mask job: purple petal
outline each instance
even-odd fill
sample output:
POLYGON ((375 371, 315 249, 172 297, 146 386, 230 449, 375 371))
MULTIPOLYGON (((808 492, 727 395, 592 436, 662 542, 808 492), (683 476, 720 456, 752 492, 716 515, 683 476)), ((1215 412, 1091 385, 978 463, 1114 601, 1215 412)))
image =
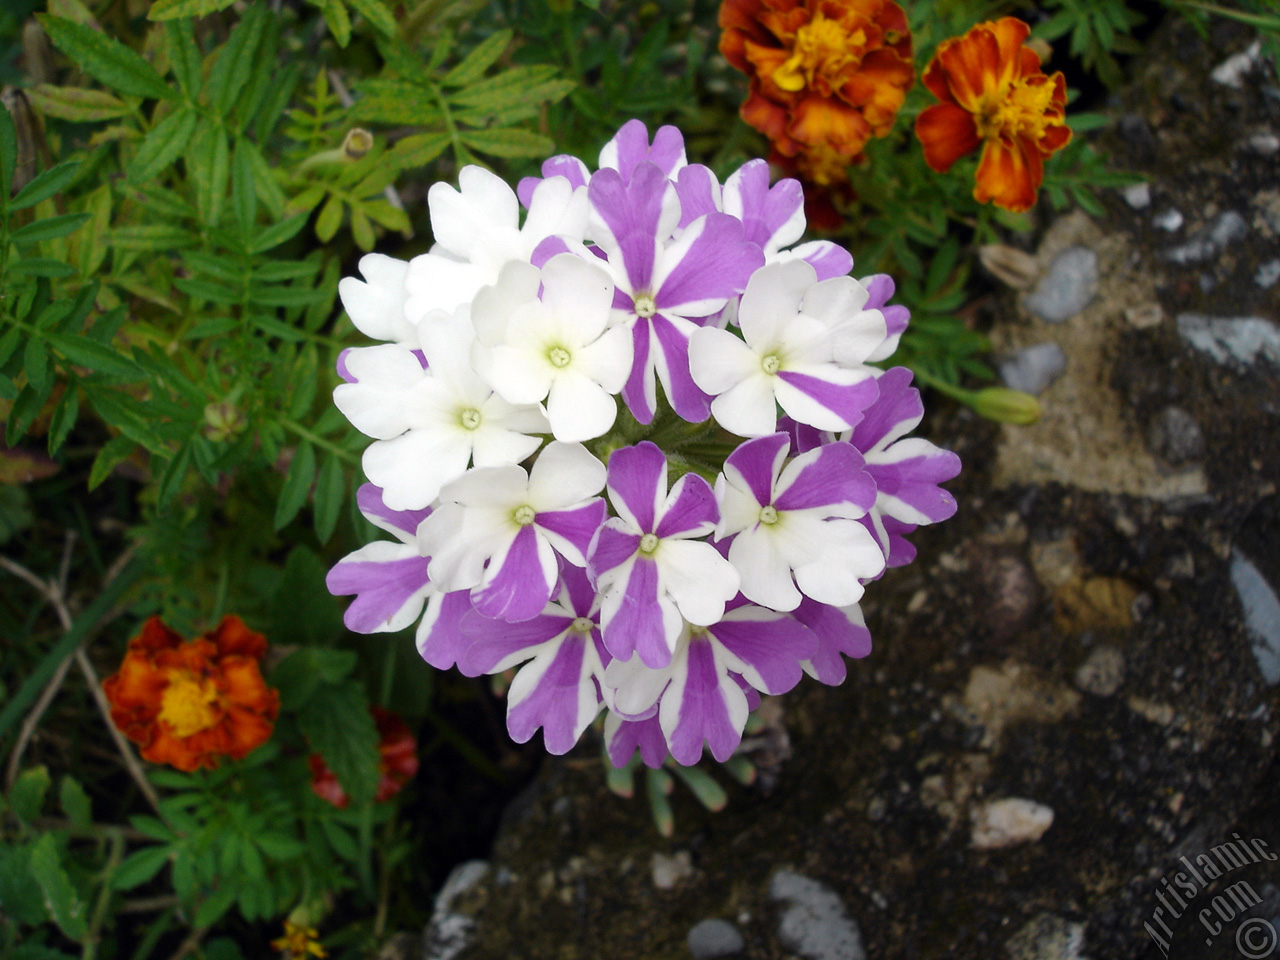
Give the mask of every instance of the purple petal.
POLYGON ((653 334, 661 350, 662 360, 658 370, 667 398, 675 412, 683 419, 692 423, 704 422, 710 415, 711 396, 702 391, 692 379, 689 363, 689 339, 693 325, 686 320, 682 322, 683 329, 663 314, 656 314, 651 320, 653 334))
POLYGON ((815 241, 796 248, 794 252, 798 254, 815 269, 817 281, 848 275, 852 269, 854 261, 850 253, 843 248, 829 241, 815 241))
POLYGON ((808 627, 790 616, 778 614, 758 607, 745 607, 736 611, 708 629, 709 633, 730 652, 758 675, 751 683, 759 681, 762 693, 781 694, 795 686, 804 674, 800 664, 814 656, 818 647, 818 642, 808 627))
POLYGON ((450 669, 471 644, 474 639, 461 631, 461 619, 472 610, 469 591, 462 590, 444 594, 435 594, 428 603, 426 613, 419 625, 416 636, 416 644, 420 654, 428 664, 442 670, 450 669))
POLYGON ((586 185, 589 175, 587 168, 583 161, 570 155, 562 154, 550 158, 543 162, 541 170, 543 178, 527 177, 521 179, 517 187, 517 196, 524 207, 529 208, 534 191, 544 178, 559 176, 565 177, 574 189, 586 185))
POLYGON ((653 420, 656 404, 656 391, 653 362, 650 355, 651 339, 651 327, 649 318, 638 318, 633 325, 633 366, 622 391, 623 398, 634 418, 640 423, 646 425, 653 420))
POLYGON ((666 628, 659 600, 660 581, 656 563, 648 558, 637 557, 628 578, 620 605, 610 621, 603 626, 602 635, 606 648, 613 657, 625 661, 638 652, 642 661, 651 668, 658 669, 669 665, 672 654, 666 639, 666 628))
POLYGON ((336 370, 340 377, 347 383, 353 383, 357 382, 356 378, 348 371, 346 364, 346 357, 353 348, 344 348, 340 352, 336 361, 336 370))
POLYGON ((538 536, 533 525, 521 527, 504 555, 495 555, 489 562, 484 581, 472 590, 471 597, 475 610, 487 618, 514 621, 528 620, 542 612, 550 600, 555 581, 556 566, 554 553, 546 540, 538 536))
POLYGON ((790 433, 792 454, 797 455, 807 452, 820 446, 829 441, 829 437, 824 431, 807 424, 801 424, 787 416, 779 416, 778 421, 778 429, 790 433))
POLYGON ((749 440, 740 445, 726 458, 725 467, 732 468, 739 474, 758 503, 763 506, 771 504, 773 499, 773 484, 778 475, 790 445, 788 436, 784 433, 776 433, 770 436, 749 440))
POLYGON ((471 645, 458 659, 457 666, 462 674, 472 676, 497 672, 536 655, 538 646, 566 632, 573 623, 573 618, 552 614, 540 615, 528 620, 516 622, 488 618, 473 610, 462 617, 459 631, 472 639, 471 645))
POLYGON ((666 481, 667 465, 666 458, 660 448, 651 442, 645 441, 634 446, 617 449, 610 454, 608 465, 608 487, 611 501, 624 519, 633 522, 641 533, 653 533, 657 520, 657 512, 666 494, 666 481))
POLYGON ((637 551, 641 535, 627 532, 612 525, 624 521, 612 520, 605 523, 600 529, 592 545, 589 557, 589 565, 592 575, 598 579, 601 575, 621 565, 631 558, 637 551))
POLYGON ((550 662, 540 674, 525 680, 528 673, 541 665, 537 660, 523 668, 517 676, 508 695, 507 727, 512 739, 518 743, 527 742, 539 727, 543 727, 546 750, 553 755, 562 755, 574 746, 581 732, 594 716, 594 709, 589 716, 583 717, 585 702, 598 703, 591 674, 584 668, 585 636, 570 632, 558 646, 550 662), (589 693, 582 687, 588 683, 592 687, 589 693))
MULTIPOLYGON (((596 498, 581 507, 559 511, 547 511, 536 514, 535 525, 565 540, 578 556, 566 555, 566 559, 577 567, 579 555, 583 563, 592 540, 605 517, 607 509, 603 498, 596 498)), ((565 544, 554 544, 563 556, 565 544)))
POLYGON ((357 595, 344 614, 344 624, 354 632, 368 634, 388 629, 388 625, 396 621, 403 621, 402 626, 408 626, 421 610, 425 598, 423 594, 429 583, 427 572, 428 557, 412 556, 401 559, 382 562, 340 562, 329 571, 325 581, 329 592, 335 595, 357 595))
POLYGON ((573 611, 575 616, 591 619, 595 610, 597 594, 585 569, 565 563, 560 563, 561 579, 561 590, 558 598, 562 605, 573 611))
POLYGON ((706 480, 695 474, 687 474, 679 479, 667 498, 661 520, 654 532, 659 538, 663 538, 685 534, 699 535, 710 532, 719 521, 719 511, 713 490, 706 480))
POLYGON ((676 189, 681 205, 681 215, 678 225, 682 229, 702 215, 720 211, 720 184, 710 169, 700 164, 691 164, 680 169, 676 181, 676 189))
POLYGON ((627 766, 638 747, 643 762, 648 768, 657 769, 661 767, 668 755, 667 745, 656 712, 653 716, 640 721, 616 720, 617 728, 607 742, 607 747, 612 766, 620 768, 627 766))
POLYGON ((792 615, 811 630, 816 642, 816 650, 809 659, 812 674, 821 682, 828 685, 838 685, 846 679, 847 669, 842 655, 857 658, 865 657, 870 653, 872 645, 870 633, 861 621, 861 615, 856 606, 844 609, 821 603, 805 597, 792 615))
POLYGON ((550 236, 539 242, 530 256, 530 261, 532 265, 540 269, 553 257, 563 253, 573 252, 564 238, 558 236, 550 236))
POLYGON ((873 403, 878 395, 877 381, 873 376, 849 385, 835 384, 815 376, 789 371, 779 371, 777 377, 804 393, 851 425, 856 425, 862 418, 864 410, 873 403))
POLYGON ((924 410, 919 391, 911 386, 913 374, 908 367, 894 367, 882 374, 877 381, 879 393, 876 401, 864 411, 863 419, 857 424, 850 440, 856 448, 865 453, 873 448, 886 437, 894 439, 905 434, 916 427, 923 416, 924 410))
MULTIPOLYGON (((934 455, 917 457, 886 464, 868 464, 868 471, 881 495, 901 502, 919 515, 900 515, 901 520, 912 523, 939 522, 953 516, 958 506, 953 496, 936 485, 954 478, 960 471, 961 465, 958 456, 949 451, 937 450, 934 455)), ((892 506, 878 502, 881 510, 891 516, 904 511, 894 511, 892 506)))
MULTIPOLYGON (((650 292, 653 285, 654 266, 657 259, 660 243, 651 232, 634 231, 619 238, 617 242, 617 251, 609 261, 619 260, 624 268, 630 289, 635 295, 650 292)), ((624 298, 623 309, 630 310, 634 308, 634 298, 615 288, 615 302, 620 291, 624 298)))
POLYGON ((796 459, 793 465, 805 464, 786 489, 777 491, 774 506, 780 510, 797 510, 829 506, 841 503, 852 503, 868 511, 875 502, 877 486, 865 469, 862 455, 849 443, 835 442, 809 452, 796 459))
POLYGON ((862 278, 858 281, 868 290, 868 298, 863 309, 882 309, 895 292, 895 284, 891 276, 887 274, 877 274, 862 278))
MULTIPOLYGON (((768 246, 782 228, 799 215, 803 217, 803 189, 797 180, 789 178, 781 180, 771 189, 769 183, 769 170, 767 162, 758 159, 746 162, 734 175, 742 206, 741 218, 744 226, 746 239, 763 247, 768 246)), ((798 230, 795 235, 783 238, 775 247, 789 243, 798 236, 798 230)), ((798 226, 803 231, 803 221, 798 226)))
POLYGON ((637 167, 647 161, 657 165, 665 177, 669 177, 685 160, 683 136, 678 129, 672 126, 663 126, 656 131, 651 148, 646 127, 640 120, 632 120, 625 123, 602 151, 599 158, 600 168, 617 168, 625 181, 630 181, 637 167))
POLYGON ((675 190, 662 171, 652 164, 640 164, 629 184, 617 171, 604 169, 592 176, 588 189, 588 198, 591 207, 622 251, 622 263, 635 291, 647 290, 651 279, 656 245, 664 240, 662 224, 664 210, 675 190))
POLYGON ((686 316, 703 316, 717 311, 723 306, 722 302, 710 307, 697 305, 712 301, 723 301, 742 292, 751 276, 764 262, 764 256, 758 245, 744 241, 742 224, 735 217, 720 213, 710 213, 699 227, 696 222, 687 229, 696 233, 679 262, 672 266, 665 264, 666 273, 654 298, 658 309, 669 315, 686 316))
POLYGON ((745 698, 734 682, 721 676, 717 668, 711 641, 695 637, 690 641, 684 678, 674 678, 671 685, 664 694, 659 714, 672 756, 682 765, 692 765, 701 758, 704 739, 716 760, 723 762, 731 756, 741 740, 741 728, 736 723, 726 696, 735 694, 742 700, 739 711, 745 723, 746 711, 745 698))
POLYGON ((365 483, 358 488, 356 496, 358 508, 369 522, 382 529, 397 535, 408 542, 414 541, 419 523, 432 513, 430 507, 419 510, 393 510, 384 504, 381 488, 371 483, 365 483))
POLYGON ((916 549, 904 536, 917 529, 916 525, 901 522, 895 518, 887 516, 882 516, 881 521, 889 541, 889 548, 887 558, 887 567, 897 567, 907 565, 915 559, 916 549))

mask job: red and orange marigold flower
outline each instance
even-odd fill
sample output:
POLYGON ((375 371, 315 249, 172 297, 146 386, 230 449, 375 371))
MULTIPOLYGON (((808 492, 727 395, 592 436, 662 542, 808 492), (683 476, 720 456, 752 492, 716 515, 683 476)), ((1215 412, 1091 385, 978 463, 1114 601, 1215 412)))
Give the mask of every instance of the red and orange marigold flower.
POLYGON ((744 120, 769 137, 782 163, 820 186, 839 185, 847 180, 845 167, 860 159, 867 140, 887 135, 914 79, 911 36, 904 11, 891 0, 724 0, 718 18, 723 31, 719 48, 729 62, 750 77, 750 93, 740 111, 744 120))
POLYGON ((126 737, 140 745, 143 758, 154 763, 165 763, 188 772, 204 767, 216 767, 224 756, 240 759, 269 739, 279 710, 279 693, 267 687, 259 666, 267 646, 263 636, 247 628, 239 617, 227 615, 217 628, 188 643, 156 617, 150 618, 130 644, 119 671, 103 681, 113 723, 126 737))
MULTIPOLYGON (((379 735, 379 764, 380 780, 374 801, 383 802, 395 795, 416 775, 419 767, 416 739, 407 724, 397 715, 378 707, 371 707, 379 735)), ((309 759, 312 776, 312 789, 318 796, 339 808, 346 808, 350 800, 335 775, 319 754, 312 754, 309 759)))
POLYGON ((927 163, 936 171, 946 172, 958 159, 982 147, 973 197, 1016 212, 1029 210, 1043 181, 1043 161, 1068 143, 1072 134, 1065 121, 1066 89, 1061 71, 1046 77, 1038 55, 1024 43, 1030 33, 1028 25, 1013 17, 976 25, 963 36, 943 41, 921 77, 925 87, 943 102, 926 108, 916 119, 916 132, 923 146, 927 163))

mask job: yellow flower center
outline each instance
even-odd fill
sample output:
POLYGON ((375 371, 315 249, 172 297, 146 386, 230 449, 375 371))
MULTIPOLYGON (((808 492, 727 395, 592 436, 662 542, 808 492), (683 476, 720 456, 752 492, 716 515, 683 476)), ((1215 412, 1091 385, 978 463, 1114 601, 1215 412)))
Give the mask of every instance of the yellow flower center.
POLYGON ((978 135, 985 140, 1025 137, 1035 142, 1043 137, 1049 120, 1047 114, 1052 105, 1055 87, 1052 83, 1029 84, 1029 78, 1015 81, 1002 89, 985 95, 980 102, 975 119, 978 135))
POLYGON ((865 50, 867 39, 866 31, 860 27, 850 31, 840 22, 826 18, 820 13, 815 13, 814 18, 798 29, 795 38, 791 57, 775 70, 772 79, 779 88, 789 92, 796 92, 813 83, 815 75, 833 77, 850 64, 859 62, 865 50))
POLYGON ((186 738, 217 725, 222 715, 221 698, 212 679, 201 677, 188 671, 183 671, 172 679, 162 695, 159 720, 167 724, 177 738, 186 738))

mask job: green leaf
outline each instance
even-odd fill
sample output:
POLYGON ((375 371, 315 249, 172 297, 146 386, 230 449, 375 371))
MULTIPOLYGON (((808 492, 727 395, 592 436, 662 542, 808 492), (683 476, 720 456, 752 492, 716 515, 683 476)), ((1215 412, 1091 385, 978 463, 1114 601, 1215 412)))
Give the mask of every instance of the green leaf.
POLYGON ((40 219, 13 232, 10 237, 11 241, 20 245, 40 242, 65 236, 75 231, 89 219, 90 213, 74 213, 40 219))
POLYGON ((171 99, 175 92, 147 61, 127 46, 88 26, 63 18, 47 14, 37 14, 36 17, 55 46, 65 54, 76 64, 109 88, 117 92, 152 99, 171 99))
POLYGON ((14 814, 21 820, 29 822, 40 815, 46 795, 51 784, 51 779, 46 766, 40 765, 24 770, 14 784, 9 794, 9 804, 14 814))
MULTIPOLYGON (((30 870, 30 847, 4 844, 0 846, 0 914, 21 925, 38 926, 49 920, 40 889, 32 881, 30 870)), ((15 953, 8 956, 15 958, 19 955, 15 953)))
POLYGON ((17 327, 13 327, 0 338, 0 367, 3 367, 16 352, 18 347, 22 344, 24 333, 17 327))
POLYGON ((232 30, 209 74, 207 90, 211 103, 224 116, 228 115, 236 105, 237 98, 251 74, 265 29, 265 18, 269 15, 267 3, 251 3, 241 19, 232 30))
POLYGON ((148 19, 154 21, 174 20, 178 18, 201 17, 224 9, 232 5, 236 0, 155 0, 147 14, 148 19))
POLYGON ((217 226, 221 218, 222 207, 226 194, 230 168, 230 162, 227 132, 220 126, 205 121, 198 125, 186 157, 189 169, 195 182, 197 206, 202 222, 209 226, 217 226))
POLYGON ((47 397, 35 388, 35 384, 29 383, 18 392, 10 410, 5 432, 5 444, 12 447, 24 436, 39 413, 47 397))
POLYGON ((123 861, 113 875, 111 881, 112 888, 116 890, 129 890, 142 885, 153 879, 169 861, 171 852, 167 846, 156 845, 143 848, 132 854, 123 861))
POLYGON ((126 436, 117 436, 110 440, 100 448, 91 468, 87 486, 90 492, 100 485, 111 473, 117 465, 129 457, 138 445, 136 441, 126 436))
POLYGON ((333 238, 342 222, 343 214, 343 203, 337 195, 331 195, 322 208, 316 222, 315 231, 316 237, 323 243, 327 243, 333 238))
POLYGON ((78 827, 86 828, 92 825, 92 807, 90 799, 79 782, 69 775, 64 775, 60 781, 59 796, 60 806, 72 824, 78 827))
POLYGON ((242 241, 247 242, 252 231, 257 212, 257 199, 255 191, 255 175, 253 163, 247 146, 248 140, 241 138, 237 142, 233 157, 232 182, 232 193, 234 210, 242 241))
POLYGON ((369 121, 391 124, 405 124, 424 126, 437 124, 442 119, 437 99, 430 89, 406 81, 394 80, 370 79, 360 83, 358 89, 361 96, 348 112, 349 119, 356 123, 369 121))
POLYGON ((396 20, 381 0, 347 0, 351 7, 365 17, 377 30, 388 36, 394 36, 397 32, 396 20))
MULTIPOLYGON (((194 24, 190 19, 173 20, 167 25, 166 32, 171 69, 188 102, 194 104, 198 95, 202 79, 202 57, 194 35, 194 24)), ((151 14, 155 13, 157 4, 152 7, 151 14)))
POLYGON ((144 374, 141 368, 132 360, 110 347, 80 336, 56 334, 51 334, 48 339, 50 344, 70 362, 111 377, 134 380, 142 378, 144 374))
POLYGON ((298 713, 299 726, 315 750, 319 752, 353 802, 357 804, 372 801, 379 779, 378 734, 363 685, 356 681, 350 680, 325 690, 322 696, 312 699, 298 713))
POLYGON ((48 434, 48 448, 51 456, 56 455, 74 427, 79 414, 79 390, 73 382, 66 389, 54 412, 48 434))
POLYGON ((481 78, 484 74, 498 59, 510 44, 513 36, 511 30, 499 30, 480 43, 456 66, 441 78, 440 83, 451 86, 466 86, 481 78))
POLYGON ((31 848, 30 871, 44 896, 46 906, 52 919, 68 938, 78 941, 83 940, 87 933, 85 904, 81 901, 62 866, 55 838, 52 834, 46 833, 31 848))
POLYGON ((11 265, 10 269, 19 276, 42 277, 57 279, 73 276, 76 272, 75 268, 61 261, 48 258, 31 258, 18 261, 11 265))
POLYGON ((325 460, 320 471, 315 492, 314 513, 316 535, 321 544, 326 544, 334 532, 341 509, 345 492, 345 477, 341 462, 336 456, 329 455, 325 460))
MULTIPOLYGON (((288 711, 296 710, 304 705, 323 688, 339 683, 347 677, 356 666, 357 656, 354 651, 311 647, 303 647, 283 658, 270 673, 270 685, 280 692, 282 708, 288 711)), ((296 612, 296 603, 290 597, 287 604, 291 611, 296 612)))
POLYGON ((39 111, 45 115, 75 122, 95 122, 126 117, 129 113, 129 106, 119 98, 106 91, 74 87, 60 87, 49 84, 39 84, 26 90, 26 94, 39 111))
POLYGON ((17 210, 32 206, 63 190, 72 180, 80 166, 79 161, 72 160, 62 163, 43 172, 30 181, 13 199, 10 204, 10 210, 17 210))
POLYGON ((179 491, 188 473, 191 460, 191 443, 183 443, 178 451, 169 461, 160 477, 157 487, 156 498, 157 507, 161 509, 165 508, 179 491))
POLYGON ((292 239, 305 225, 309 217, 307 213, 301 213, 280 221, 258 234, 257 238, 251 245, 250 252, 256 254, 270 250, 292 239))
POLYGON ((341 0, 311 0, 312 3, 319 7, 332 35, 340 47, 345 48, 350 41, 351 27, 349 16, 341 0))
POLYGON ((0 104, 0 197, 8 197, 11 188, 17 157, 17 136, 15 126, 7 108, 0 104))
POLYGON ((523 129, 510 128, 501 129, 465 131, 460 135, 463 142, 476 151, 494 156, 509 158, 530 157, 544 155, 554 150, 554 142, 545 136, 523 129))
POLYGON ((238 892, 238 885, 229 877, 224 884, 200 904, 195 913, 194 926, 201 929, 211 926, 223 917, 234 903, 238 892))
POLYGON ((306 845, 295 838, 279 833, 265 833, 255 837, 254 841, 263 854, 273 861, 282 861, 294 859, 305 853, 307 849, 306 845))
POLYGON ((52 377, 53 371, 49 359, 47 347, 44 339, 40 337, 31 337, 27 342, 24 352, 23 370, 27 377, 30 386, 42 400, 47 396, 52 386, 52 377))
POLYGON ((288 524, 297 514, 305 502, 311 484, 315 478, 316 460, 314 448, 307 442, 300 444, 289 467, 277 505, 274 521, 274 529, 278 531, 288 524))
POLYGON ((383 161, 397 170, 424 166, 437 158, 449 146, 450 138, 448 133, 413 134, 400 140, 383 156, 383 161))

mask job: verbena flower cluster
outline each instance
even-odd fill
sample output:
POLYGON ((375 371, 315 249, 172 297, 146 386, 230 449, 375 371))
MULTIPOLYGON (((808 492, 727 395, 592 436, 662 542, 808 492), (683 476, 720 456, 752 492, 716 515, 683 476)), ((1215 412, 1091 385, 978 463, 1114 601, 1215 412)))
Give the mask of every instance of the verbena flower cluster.
POLYGON ((523 743, 540 727, 550 753, 567 752, 603 709, 608 755, 621 767, 639 750, 645 764, 695 763, 706 744, 717 761, 732 755, 759 695, 785 693, 806 673, 829 685, 845 679, 843 656, 865 656, 871 641, 858 605, 867 582, 915 556, 904 534, 953 514, 955 500, 937 485, 959 472, 958 457, 910 434, 924 412, 907 368, 873 368, 892 354, 909 318, 886 275, 853 279, 850 253, 826 240, 795 245, 805 230, 802 189, 794 179, 771 185, 764 160, 749 161, 721 184, 707 167, 687 163, 680 131, 628 122, 602 151, 597 171, 571 155, 554 157, 515 190, 481 167, 463 168, 457 188, 437 182, 427 194, 436 246, 408 263, 371 253, 339 288, 347 312, 361 332, 384 343, 343 352, 335 404, 369 438, 358 504, 365 517, 395 538, 369 544, 337 563, 326 581, 334 594, 355 595, 345 622, 357 632, 395 631, 417 622, 417 648, 431 665, 473 676, 517 669, 508 692, 508 731, 523 743))

